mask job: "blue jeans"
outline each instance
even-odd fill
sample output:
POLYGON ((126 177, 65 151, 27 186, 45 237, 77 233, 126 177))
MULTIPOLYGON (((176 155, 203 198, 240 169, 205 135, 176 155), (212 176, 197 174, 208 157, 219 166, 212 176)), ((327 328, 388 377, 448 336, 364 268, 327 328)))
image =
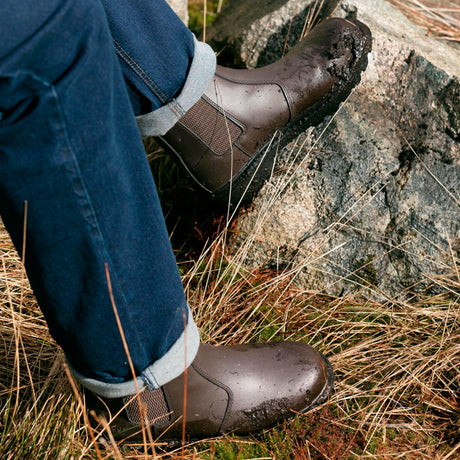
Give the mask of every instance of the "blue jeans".
POLYGON ((168 129, 201 95, 214 73, 214 54, 203 44, 199 44, 162 0, 100 0, 1 0, 0 12, 0 215, 17 249, 21 254, 23 229, 26 224, 25 261, 27 274, 53 336, 62 348, 75 374, 84 385, 104 396, 121 396, 132 394, 135 388, 111 302, 106 274, 107 265, 116 306, 140 386, 158 387, 183 372, 185 346, 189 365, 198 350, 199 336, 188 308, 135 117, 146 134, 158 134, 168 129), (129 17, 129 26, 122 21, 129 17))

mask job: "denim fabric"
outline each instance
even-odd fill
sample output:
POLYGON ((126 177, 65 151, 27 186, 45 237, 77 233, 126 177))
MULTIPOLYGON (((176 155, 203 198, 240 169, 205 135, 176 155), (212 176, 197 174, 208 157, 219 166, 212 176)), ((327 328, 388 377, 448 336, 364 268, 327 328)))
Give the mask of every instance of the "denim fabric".
POLYGON ((198 351, 200 341, 198 329, 193 321, 189 321, 186 329, 171 347, 165 355, 149 366, 136 378, 136 382, 132 379, 122 383, 108 383, 86 377, 71 367, 74 377, 86 388, 101 396, 109 398, 117 398, 135 394, 137 390, 142 389, 145 385, 151 389, 155 389, 172 380, 183 373, 184 369, 191 364, 198 351), (187 360, 187 366, 185 362, 185 357, 187 360))
POLYGON ((179 93, 185 80, 194 55, 194 42, 192 34, 164 0, 100 0, 105 8, 115 48, 120 60, 122 71, 127 81, 133 107, 136 115, 148 113, 168 103, 179 93))
MULTIPOLYGON (((196 353, 199 338, 188 309, 153 181, 103 8, 100 2, 92 0, 3 0, 0 4, 0 115, 0 213, 17 249, 21 252, 25 204, 27 200, 26 268, 28 276, 53 336, 62 347, 71 366, 83 377, 104 384, 122 384, 132 378, 111 303, 105 269, 107 263, 115 302, 136 372, 151 388, 163 383, 162 378, 172 379, 183 371, 184 361, 179 344, 190 347, 187 352, 190 362, 196 353), (155 363, 162 363, 172 349, 179 367, 153 372, 155 363), (183 341, 185 323, 189 324, 188 342, 183 341)), ((170 74, 175 74, 174 63, 168 62, 170 74)), ((162 12, 156 7, 156 14, 161 17, 162 12)))
POLYGON ((206 44, 195 39, 195 48, 194 57, 185 83, 180 93, 172 100, 165 105, 149 113, 135 117, 136 118, 140 131, 143 136, 158 136, 166 134, 174 125, 198 100, 204 92, 215 74, 216 64, 216 58, 212 49, 206 44))
POLYGON ((194 105, 205 90, 215 73, 216 59, 214 52, 208 45, 197 40, 164 0, 101 0, 106 12, 114 44, 126 82, 132 106, 138 121, 139 128, 143 136, 162 136, 194 105), (187 81, 187 89, 183 86, 187 81))

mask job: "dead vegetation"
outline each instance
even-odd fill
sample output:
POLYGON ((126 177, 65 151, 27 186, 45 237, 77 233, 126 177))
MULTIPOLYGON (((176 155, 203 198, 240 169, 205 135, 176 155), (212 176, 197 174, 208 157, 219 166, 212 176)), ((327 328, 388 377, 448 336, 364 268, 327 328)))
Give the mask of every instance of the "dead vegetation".
MULTIPOLYGON (((233 227, 223 219, 216 219, 204 229, 194 225, 197 214, 189 215, 187 238, 178 230, 185 225, 183 218, 179 223, 168 205, 166 209, 189 302, 193 308, 204 341, 221 344, 288 339, 309 342, 330 357, 336 373, 336 390, 329 401, 309 414, 294 419, 253 439, 240 439, 230 436, 190 445, 183 451, 166 451, 160 441, 146 447, 115 443, 101 437, 95 445, 84 421, 84 402, 75 396, 64 368, 63 354, 51 338, 16 253, 4 228, 0 226, 0 431, 0 458, 9 459, 183 458, 190 459, 332 459, 357 458, 382 459, 393 458, 443 460, 460 458, 460 282, 458 260, 452 257, 450 273, 430 280, 438 286, 437 296, 419 296, 410 300, 393 299, 380 303, 358 298, 333 298, 301 291, 292 286, 293 268, 277 271, 247 271, 241 267, 238 257, 227 257, 227 247, 233 227), (185 242, 205 249, 193 254, 183 249, 185 242)), ((170 184, 177 185, 176 169, 161 186, 164 194, 168 194, 170 184)), ((399 2, 413 6, 425 11, 417 1, 399 2)), ((453 41, 458 39, 458 22, 456 39, 450 28, 445 29, 453 41)), ((453 6, 451 24, 459 10, 453 6)), ((95 435, 103 428, 93 425, 95 435)), ((441 15, 451 17, 444 8, 441 15)), ((169 160, 159 159, 160 165, 169 160)))
POLYGON ((428 35, 432 35, 439 39, 448 40, 456 43, 460 43, 460 6, 457 0, 425 0, 421 1, 415 0, 389 0, 389 2, 402 11, 409 19, 425 29, 428 35))
MULTIPOLYGON (((311 413, 291 421, 252 440, 240 440, 230 436, 188 447, 184 453, 164 452, 160 442, 147 452, 104 441, 99 455, 103 458, 224 458, 378 458, 418 458, 441 459, 458 458, 460 444, 459 429, 460 309, 459 304, 460 282, 454 265, 452 275, 435 281, 445 289, 439 296, 406 303, 397 301, 381 304, 349 298, 336 299, 300 292, 290 284, 290 272, 247 272, 225 256, 225 231, 213 242, 196 262, 190 263, 184 276, 186 290, 205 341, 221 344, 288 339, 309 342, 329 356, 336 372, 336 390, 329 402, 311 413)), ((0 458, 98 458, 82 416, 85 407, 74 397, 63 367, 63 354, 50 338, 46 325, 24 276, 22 266, 3 229, 1 235, 0 308, 0 325, 2 340, 0 376, 0 395, 2 408, 0 458)), ((102 427, 93 427, 96 433, 102 427)))

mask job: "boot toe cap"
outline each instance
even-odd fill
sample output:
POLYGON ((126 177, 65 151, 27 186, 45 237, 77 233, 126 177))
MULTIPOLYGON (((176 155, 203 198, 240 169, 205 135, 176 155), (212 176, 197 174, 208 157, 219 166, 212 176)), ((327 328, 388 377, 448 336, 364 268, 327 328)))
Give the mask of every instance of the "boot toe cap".
POLYGON ((332 386, 332 372, 328 363, 319 353, 310 346, 300 343, 283 342, 282 343, 251 345, 240 345, 222 348, 203 345, 205 352, 200 354, 200 359, 194 363, 194 368, 199 372, 215 376, 216 383, 227 391, 229 395, 228 407, 220 431, 225 433, 230 431, 240 434, 247 434, 268 427, 297 413, 309 410, 325 399, 332 386), (218 368, 225 362, 225 368, 218 368), (209 356, 215 354, 214 359, 209 356))

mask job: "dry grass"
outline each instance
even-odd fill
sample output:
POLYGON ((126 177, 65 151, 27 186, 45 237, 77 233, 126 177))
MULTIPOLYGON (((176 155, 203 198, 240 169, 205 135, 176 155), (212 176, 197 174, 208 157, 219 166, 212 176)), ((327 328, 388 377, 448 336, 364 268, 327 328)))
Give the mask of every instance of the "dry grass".
POLYGON ((421 1, 415 0, 387 0, 392 4, 403 12, 410 19, 426 30, 428 35, 432 34, 438 38, 460 43, 460 3, 456 0, 425 0, 421 1))
MULTIPOLYGON (((147 452, 101 439, 102 449, 98 453, 83 418, 84 403, 75 396, 63 367, 63 355, 51 338, 11 242, 4 229, 0 226, 0 334, 2 346, 0 352, 0 459, 134 458, 239 459, 261 458, 292 459, 392 458, 443 460, 460 458, 459 380, 460 370, 460 278, 456 260, 452 260, 450 275, 432 280, 440 287, 437 297, 418 298, 409 302, 395 299, 380 303, 350 298, 338 299, 301 292, 292 285, 293 276, 302 267, 292 267, 284 271, 247 271, 241 265, 250 237, 233 258, 228 256, 229 235, 235 230, 230 220, 208 217, 207 233, 203 227, 192 230, 194 222, 203 215, 190 213, 188 236, 178 231, 184 224, 168 205, 167 215, 181 262, 180 267, 189 302, 193 307, 204 341, 221 344, 289 339, 310 342, 330 357, 337 376, 336 390, 329 402, 311 413, 288 422, 253 439, 240 439, 229 436, 189 446, 184 452, 165 452, 160 444, 156 444, 147 452), (201 253, 191 253, 183 249, 184 242, 203 249, 201 253)), ((170 185, 177 185, 176 169, 170 167, 167 158, 158 162, 168 169, 168 179, 163 174, 161 188, 172 204, 170 185)))
MULTIPOLYGON (((201 257, 187 269, 184 280, 190 304, 195 306, 195 313, 205 341, 221 344, 288 339, 310 342, 329 356, 337 374, 337 389, 328 403, 311 414, 292 421, 253 440, 240 440, 230 437, 189 447, 184 454, 163 452, 160 444, 155 446, 157 458, 346 458, 420 458, 439 459, 458 458, 460 444, 458 411, 460 351, 460 281, 453 266, 453 277, 436 280, 446 291, 436 297, 410 303, 390 302, 383 304, 346 299, 336 299, 300 292, 291 285, 292 272, 248 272, 239 267, 237 260, 226 258, 226 235, 224 230, 210 245, 201 257)), ((62 353, 50 338, 44 321, 24 276, 21 264, 3 228, 0 233, 1 245, 0 299, 2 340, 0 390, 2 408, 0 458, 98 458, 82 417, 84 407, 73 395, 62 365, 62 353)), ((101 453, 102 458, 146 458, 144 451, 106 444, 101 453)))

